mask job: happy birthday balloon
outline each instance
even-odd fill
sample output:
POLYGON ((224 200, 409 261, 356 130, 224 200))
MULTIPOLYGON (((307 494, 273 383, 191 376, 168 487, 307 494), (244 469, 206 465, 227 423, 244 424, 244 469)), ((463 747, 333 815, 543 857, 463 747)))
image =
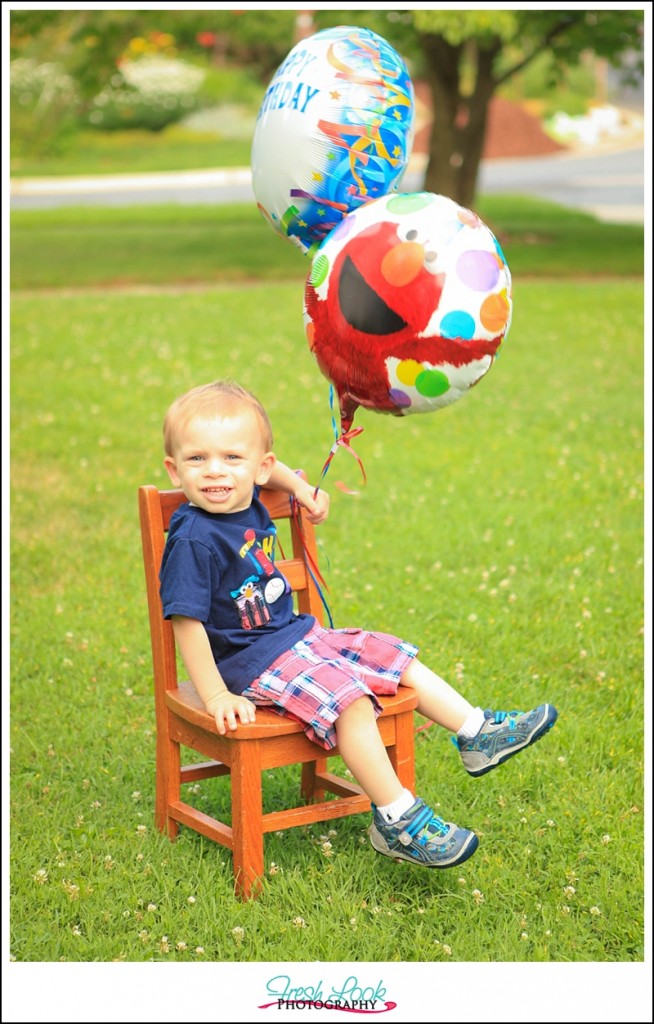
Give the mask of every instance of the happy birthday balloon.
POLYGON ((407 165, 413 141, 414 95, 411 79, 403 60, 383 38, 368 29, 343 26, 319 32, 297 44, 277 70, 265 94, 256 122, 251 161, 253 190, 259 208, 278 235, 294 242, 306 253, 316 248, 346 215, 363 204, 394 191, 407 165))
POLYGON ((324 376, 332 383, 338 395, 343 433, 349 431, 357 407, 400 416, 437 410, 458 400, 488 372, 509 329, 512 310, 510 271, 498 242, 478 216, 444 196, 426 192, 385 196, 347 215, 314 255, 305 288, 304 322, 308 343, 324 376))

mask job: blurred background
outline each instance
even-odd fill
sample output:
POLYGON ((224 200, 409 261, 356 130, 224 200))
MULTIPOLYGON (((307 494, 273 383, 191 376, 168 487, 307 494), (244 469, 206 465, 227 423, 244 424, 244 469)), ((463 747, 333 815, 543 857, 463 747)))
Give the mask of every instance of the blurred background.
MULTIPOLYGON (((645 13, 635 10, 430 11, 252 10, 13 10, 9 20, 10 74, 10 169, 15 206, 30 194, 30 178, 195 171, 219 168, 248 169, 255 120, 267 83, 290 49, 303 38, 332 25, 361 24, 385 37, 406 60, 415 88, 415 142, 404 184, 407 192, 423 187, 449 196, 466 207, 474 204, 479 187, 495 189, 502 183, 481 172, 488 162, 638 146, 643 140, 645 13)), ((236 179, 247 188, 247 173, 236 179)))

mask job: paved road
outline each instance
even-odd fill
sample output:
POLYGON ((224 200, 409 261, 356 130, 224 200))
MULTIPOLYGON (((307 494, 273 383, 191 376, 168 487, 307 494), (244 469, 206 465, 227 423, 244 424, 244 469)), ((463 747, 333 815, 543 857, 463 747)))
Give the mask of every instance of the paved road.
MULTIPOLYGON (((642 143, 618 149, 599 148, 591 152, 564 152, 541 157, 486 160, 480 165, 479 193, 514 193, 538 197, 592 213, 601 220, 630 223, 643 223, 645 198, 644 183, 644 147, 642 143)), ((249 168, 189 172, 54 179, 15 179, 11 181, 10 209, 42 209, 68 205, 98 205, 111 206, 171 202, 183 204, 254 202, 249 168)), ((408 192, 420 191, 424 180, 424 168, 415 160, 407 170, 400 188, 408 192)))

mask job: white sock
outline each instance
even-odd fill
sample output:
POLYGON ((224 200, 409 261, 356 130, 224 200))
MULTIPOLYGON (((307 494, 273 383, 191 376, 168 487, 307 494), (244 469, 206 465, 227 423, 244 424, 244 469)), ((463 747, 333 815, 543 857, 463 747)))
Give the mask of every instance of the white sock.
POLYGON ((458 732, 457 735, 463 739, 472 739, 477 733, 484 723, 485 718, 483 709, 476 707, 469 715, 458 732))
POLYGON ((393 824, 397 822, 403 815, 415 802, 415 796, 405 788, 401 796, 396 800, 390 804, 382 807, 378 807, 377 809, 387 823, 393 824))

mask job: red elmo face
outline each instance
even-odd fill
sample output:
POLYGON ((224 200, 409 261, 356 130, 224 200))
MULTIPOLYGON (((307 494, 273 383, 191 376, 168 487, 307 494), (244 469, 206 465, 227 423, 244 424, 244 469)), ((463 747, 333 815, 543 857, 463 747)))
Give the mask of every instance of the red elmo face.
POLYGON ((402 411, 392 399, 386 362, 388 358, 436 362, 443 359, 456 366, 496 350, 496 343, 469 341, 464 353, 456 339, 423 336, 439 303, 444 284, 444 274, 436 272, 437 254, 427 239, 421 239, 419 222, 412 219, 401 225, 384 221, 373 224, 352 237, 339 252, 329 273, 329 286, 326 298, 320 299, 310 279, 305 290, 308 341, 322 372, 334 385, 339 397, 343 430, 349 430, 357 406, 400 415, 402 411))

